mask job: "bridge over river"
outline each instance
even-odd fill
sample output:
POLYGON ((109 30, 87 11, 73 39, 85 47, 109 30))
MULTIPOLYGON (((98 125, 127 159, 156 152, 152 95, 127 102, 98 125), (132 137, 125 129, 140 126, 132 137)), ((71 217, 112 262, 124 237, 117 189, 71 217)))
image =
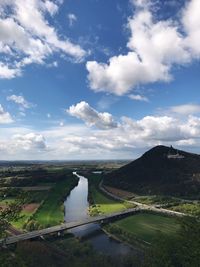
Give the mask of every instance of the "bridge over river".
POLYGON ((41 237, 45 235, 53 233, 60 232, 84 225, 92 223, 104 223, 127 216, 133 214, 140 212, 142 209, 139 207, 130 209, 124 211, 96 217, 91 217, 87 219, 80 221, 65 223, 55 226, 47 228, 41 230, 37 230, 13 236, 2 239, 0 239, 0 245, 7 245, 16 243, 20 241, 27 240, 39 237, 41 237))

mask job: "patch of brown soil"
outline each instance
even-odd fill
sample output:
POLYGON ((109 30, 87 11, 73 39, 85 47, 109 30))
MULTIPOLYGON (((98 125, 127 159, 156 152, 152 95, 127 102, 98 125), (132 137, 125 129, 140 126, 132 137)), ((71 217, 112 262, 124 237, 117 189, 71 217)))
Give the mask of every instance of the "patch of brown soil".
POLYGON ((36 211, 40 205, 39 203, 30 203, 32 204, 28 204, 24 206, 23 211, 32 213, 36 211))

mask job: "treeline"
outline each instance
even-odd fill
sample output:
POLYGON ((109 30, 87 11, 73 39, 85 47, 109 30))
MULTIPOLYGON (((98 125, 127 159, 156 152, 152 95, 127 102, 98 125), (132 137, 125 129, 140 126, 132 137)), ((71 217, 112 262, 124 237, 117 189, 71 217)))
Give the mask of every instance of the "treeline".
MULTIPOLYGON (((40 169, 36 170, 28 170, 21 172, 20 171, 17 175, 14 172, 14 176, 9 178, 10 179, 0 179, 0 186, 20 187, 27 186, 35 186, 41 183, 53 183, 61 181, 65 179, 67 175, 71 175, 71 170, 67 169, 65 169, 57 170, 56 172, 52 172, 45 169, 40 169)), ((13 173, 9 174, 12 175, 12 174, 13 173)))

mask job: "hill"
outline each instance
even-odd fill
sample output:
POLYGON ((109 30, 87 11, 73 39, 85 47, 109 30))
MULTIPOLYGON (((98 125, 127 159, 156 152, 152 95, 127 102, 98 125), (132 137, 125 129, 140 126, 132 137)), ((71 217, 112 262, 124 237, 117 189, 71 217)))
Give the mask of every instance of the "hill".
POLYGON ((122 167, 108 174, 104 178, 104 184, 107 185, 141 194, 158 194, 193 197, 200 197, 200 155, 190 153, 175 149, 173 147, 157 146, 144 153, 141 157, 122 167))

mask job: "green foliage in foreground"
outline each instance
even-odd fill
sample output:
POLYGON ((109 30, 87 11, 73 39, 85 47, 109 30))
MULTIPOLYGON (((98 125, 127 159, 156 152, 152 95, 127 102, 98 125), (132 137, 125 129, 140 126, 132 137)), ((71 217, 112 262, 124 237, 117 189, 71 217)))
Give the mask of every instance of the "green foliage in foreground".
POLYGON ((182 200, 179 198, 174 197, 170 196, 158 195, 149 195, 145 196, 138 196, 134 198, 134 200, 139 202, 142 203, 149 205, 154 204, 160 204, 170 206, 180 204, 182 200))
POLYGON ((184 218, 180 220, 180 227, 176 235, 157 234, 157 235, 152 244, 144 253, 143 257, 136 257, 127 254, 123 259, 118 257, 114 259, 98 253, 87 243, 81 243, 76 240, 77 239, 64 237, 57 240, 47 241, 27 241, 18 243, 15 247, 10 247, 6 249, 0 249, 0 266, 3 267, 36 267, 67 267, 65 266, 75 267, 137 267, 199 267, 200 257, 200 223, 197 219, 191 218, 184 218))
POLYGON ((190 214, 194 216, 200 216, 200 203, 184 203, 186 204, 181 204, 170 208, 170 209, 181 212, 188 214, 190 214))
POLYGON ((152 243, 152 242, 157 234, 162 234, 170 236, 175 235, 179 229, 179 224, 176 218, 159 215, 147 213, 140 213, 123 219, 111 224, 112 225, 106 229, 114 234, 115 234, 115 232, 119 235, 125 237, 122 239, 128 240, 130 243, 130 239, 134 244, 134 240, 140 240, 141 242, 152 243))
POLYGON ((65 238, 58 240, 53 240, 50 242, 29 241, 18 243, 15 249, 11 250, 0 250, 0 266, 3 267, 44 267, 48 266, 51 267, 68 267, 66 266, 75 267, 118 267, 127 266, 131 267, 136 265, 125 264, 129 261, 133 262, 134 259, 131 259, 131 255, 124 258, 117 257, 117 259, 114 259, 106 255, 101 254, 95 251, 89 243, 82 243, 74 238, 65 238))
POLYGON ((66 196, 70 193, 71 189, 75 187, 77 184, 78 180, 75 176, 71 176, 66 178, 66 179, 59 182, 52 188, 47 197, 34 215, 33 220, 38 222, 41 226, 46 227, 55 225, 63 222, 64 216, 64 211, 63 202, 66 196))
POLYGON ((5 208, 1 208, 0 206, 0 237, 2 237, 6 235, 6 230, 7 230, 11 223, 11 222, 16 221, 20 218, 20 213, 23 207, 23 206, 26 202, 26 193, 21 193, 21 191, 13 202, 12 200, 9 204, 8 202, 7 205, 5 208))

